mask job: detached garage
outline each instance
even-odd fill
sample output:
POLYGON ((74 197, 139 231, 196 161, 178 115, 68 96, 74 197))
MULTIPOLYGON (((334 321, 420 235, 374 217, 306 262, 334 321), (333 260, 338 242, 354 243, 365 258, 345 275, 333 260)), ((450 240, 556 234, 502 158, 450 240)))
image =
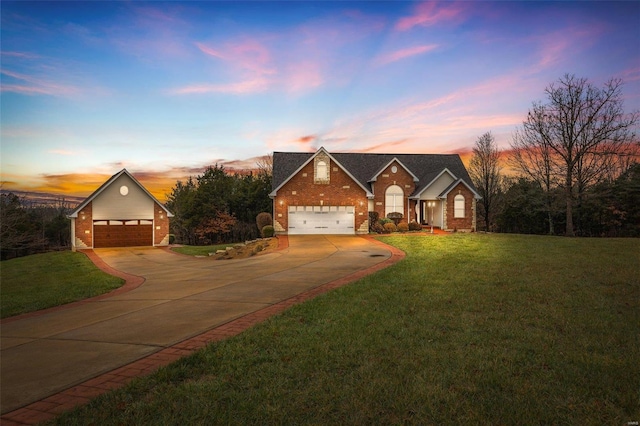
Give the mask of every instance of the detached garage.
POLYGON ((113 176, 85 200, 68 216, 72 220, 71 233, 72 249, 143 246, 166 246, 169 242, 169 218, 174 216, 125 169, 124 169, 113 176))

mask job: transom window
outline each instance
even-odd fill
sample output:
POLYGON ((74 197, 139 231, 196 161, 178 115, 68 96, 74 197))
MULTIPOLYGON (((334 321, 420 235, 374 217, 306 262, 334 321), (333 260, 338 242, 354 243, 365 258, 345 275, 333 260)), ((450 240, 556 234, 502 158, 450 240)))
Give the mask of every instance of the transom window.
POLYGON ((454 201, 454 218, 464 218, 465 216, 465 198, 463 195, 459 194, 455 196, 454 201))
POLYGON ((393 185, 386 189, 385 196, 385 217, 390 213, 398 212, 404 215, 404 193, 401 187, 397 185, 393 185))

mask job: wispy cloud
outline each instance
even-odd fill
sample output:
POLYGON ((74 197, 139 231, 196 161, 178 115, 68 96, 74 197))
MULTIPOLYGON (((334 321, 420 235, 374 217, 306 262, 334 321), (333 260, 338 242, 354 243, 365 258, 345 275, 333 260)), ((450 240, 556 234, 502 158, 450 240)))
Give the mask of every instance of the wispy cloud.
POLYGON ((70 150, 62 149, 54 149, 46 151, 51 154, 67 156, 73 156, 78 154, 79 153, 70 150))
POLYGON ((412 15, 401 18, 395 23, 395 29, 399 31, 406 31, 411 29, 416 26, 426 27, 449 22, 456 22, 461 19, 463 10, 465 6, 463 2, 449 2, 428 1, 421 2, 416 6, 412 15))
POLYGON ((380 65, 384 65, 401 60, 407 58, 426 53, 434 50, 440 47, 436 44, 431 44, 429 45, 422 45, 410 47, 402 49, 383 55, 379 56, 374 62, 380 65))
POLYGON ((258 77, 252 80, 249 80, 232 83, 222 84, 196 84, 182 87, 168 91, 168 93, 178 95, 201 94, 221 93, 224 94, 249 94, 261 92, 267 90, 269 86, 269 83, 267 79, 258 77))
POLYGON ((3 92, 11 92, 29 95, 41 94, 54 96, 67 97, 79 95, 82 91, 80 88, 70 85, 60 84, 40 77, 16 72, 1 68, 0 73, 14 80, 14 82, 7 82, 7 79, 3 79, 0 89, 3 92))

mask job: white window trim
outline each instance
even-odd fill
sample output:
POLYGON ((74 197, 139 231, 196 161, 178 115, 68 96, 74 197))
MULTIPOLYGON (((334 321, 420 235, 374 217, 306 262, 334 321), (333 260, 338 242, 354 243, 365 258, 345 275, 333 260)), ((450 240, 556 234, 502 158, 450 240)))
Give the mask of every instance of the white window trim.
POLYGON ((396 212, 400 213, 404 216, 404 193, 401 187, 397 185, 391 185, 386 189, 385 194, 385 218, 389 213, 396 212), (393 201, 392 205, 388 205, 391 204, 387 202, 390 196, 393 196, 393 201), (399 199, 400 203, 397 203, 399 199))
POLYGON ((457 194, 454 198, 454 218, 465 218, 465 201, 466 203, 465 197, 461 194, 457 194), (461 207, 460 205, 461 202, 461 207))

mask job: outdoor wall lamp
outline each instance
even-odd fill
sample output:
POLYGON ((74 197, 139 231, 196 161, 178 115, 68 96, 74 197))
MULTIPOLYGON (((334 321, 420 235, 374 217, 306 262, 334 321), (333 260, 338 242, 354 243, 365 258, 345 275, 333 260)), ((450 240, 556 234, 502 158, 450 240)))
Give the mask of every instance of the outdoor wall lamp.
POLYGON ((279 203, 281 207, 283 204, 283 200, 280 200, 279 203))

